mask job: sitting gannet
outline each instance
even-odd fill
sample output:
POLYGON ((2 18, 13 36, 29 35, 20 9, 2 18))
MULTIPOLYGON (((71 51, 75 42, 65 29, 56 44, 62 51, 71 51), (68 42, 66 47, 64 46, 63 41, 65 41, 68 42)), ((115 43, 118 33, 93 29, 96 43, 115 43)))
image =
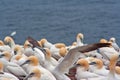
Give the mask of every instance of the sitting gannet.
POLYGON ((2 62, 0 62, 0 80, 20 80, 12 74, 8 73, 3 71, 3 68, 4 66, 2 62))
POLYGON ((26 78, 23 79, 26 80, 41 80, 41 74, 42 74, 40 70, 37 68, 33 68, 26 77, 26 78))

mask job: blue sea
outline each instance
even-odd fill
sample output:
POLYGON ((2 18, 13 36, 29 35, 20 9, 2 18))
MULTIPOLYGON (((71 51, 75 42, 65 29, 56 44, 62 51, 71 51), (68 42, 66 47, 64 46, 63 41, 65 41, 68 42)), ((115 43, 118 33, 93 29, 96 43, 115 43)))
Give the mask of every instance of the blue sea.
POLYGON ((0 39, 3 40, 5 36, 11 35, 10 34, 14 31, 16 31, 16 35, 14 37, 16 43, 23 44, 25 40, 28 36, 30 36, 37 40, 39 40, 42 38, 46 38, 49 42, 53 43, 62 42, 68 45, 72 44, 72 42, 76 41, 76 37, 77 33, 81 33, 80 32, 84 34, 84 43, 93 43, 98 42, 102 38, 109 40, 109 38, 114 37, 115 37, 118 44, 120 45, 120 0, 0 0, 0 39))

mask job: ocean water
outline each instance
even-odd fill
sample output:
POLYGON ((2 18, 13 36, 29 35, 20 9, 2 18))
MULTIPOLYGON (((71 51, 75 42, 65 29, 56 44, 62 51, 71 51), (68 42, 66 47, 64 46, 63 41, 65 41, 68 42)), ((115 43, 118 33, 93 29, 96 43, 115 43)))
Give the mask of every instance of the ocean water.
POLYGON ((108 39, 111 37, 115 37, 118 44, 120 45, 120 0, 0 0, 0 39, 2 39, 3 40, 5 36, 10 35, 11 32, 16 31, 17 33, 14 37, 16 43, 23 44, 25 40, 29 35, 37 40, 40 40, 41 38, 45 38, 52 43, 62 42, 68 45, 72 44, 75 40, 77 33, 81 33, 80 32, 84 34, 84 43, 92 43, 97 42, 102 38, 108 39))

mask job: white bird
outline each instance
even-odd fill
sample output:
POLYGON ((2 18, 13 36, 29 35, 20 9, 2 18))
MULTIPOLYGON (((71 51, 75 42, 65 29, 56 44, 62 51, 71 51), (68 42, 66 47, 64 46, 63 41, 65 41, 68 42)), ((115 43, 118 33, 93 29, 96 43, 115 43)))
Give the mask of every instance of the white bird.
POLYGON ((15 46, 15 42, 12 37, 8 36, 7 35, 4 39, 5 44, 9 45, 11 49, 14 49, 15 46))
POLYGON ((23 46, 24 46, 24 54, 29 57, 29 56, 34 55, 34 50, 33 52, 32 44, 28 42, 30 41, 26 40, 23 46))
POLYGON ((28 56, 24 55, 24 48, 19 45, 15 45, 14 52, 14 56, 11 56, 13 57, 9 60, 12 62, 16 62, 16 57, 17 55, 21 55, 21 56, 26 58, 28 56))
MULTIPOLYGON (((100 54, 106 59, 109 60, 111 58, 112 54, 120 54, 111 46, 107 47, 103 47, 99 49, 100 54)), ((100 42, 101 43, 107 43, 109 42, 105 39, 101 39, 100 42)))
POLYGON ((41 46, 45 48, 49 48, 49 49, 54 45, 48 41, 46 41, 48 40, 44 38, 39 41, 41 46))
POLYGON ((49 42, 45 39, 41 39, 41 41, 40 41, 42 46, 45 48, 49 48, 52 55, 52 57, 53 57, 57 60, 61 58, 60 54, 60 50, 62 47, 66 48, 65 44, 63 43, 59 43, 53 44, 49 42))
POLYGON ((4 65, 4 71, 5 71, 9 73, 11 73, 20 78, 21 78, 25 77, 27 73, 17 64, 12 62, 9 62, 10 58, 10 54, 8 53, 2 53, 4 54, 0 54, 0 60, 4 65))
POLYGON ((76 64, 77 69, 76 70, 76 76, 77 80, 85 79, 96 78, 100 76, 94 73, 92 73, 88 71, 87 71, 89 67, 89 64, 87 60, 85 59, 79 59, 76 64))
POLYGON ((4 66, 2 62, 0 62, 0 80, 20 80, 18 78, 11 74, 3 71, 4 66))
MULTIPOLYGON (((28 59, 22 64, 20 65, 22 66, 26 64, 28 64, 26 71, 27 72, 29 73, 33 68, 38 68, 41 72, 41 80, 56 80, 56 79, 52 74, 52 73, 40 65, 37 57, 35 56, 32 56, 28 57, 28 59)), ((48 66, 49 66, 49 65, 48 64, 48 66)))
POLYGON ((45 56, 45 60, 43 66, 44 67, 50 71, 52 71, 58 64, 57 60, 52 57, 51 54, 50 50, 48 48, 44 49, 46 50, 45 56), (49 65, 49 66, 48 67, 48 65, 49 65))
POLYGON ((25 80, 41 80, 41 74, 42 74, 39 68, 33 68, 26 77, 26 78, 23 79, 25 80))
POLYGON ((82 33, 78 33, 76 37, 77 45, 78 46, 83 46, 84 44, 83 43, 84 35, 82 33))
POLYGON ((89 68, 91 72, 95 73, 101 76, 105 76, 104 77, 108 76, 109 70, 107 70, 103 64, 103 61, 99 59, 95 58, 96 59, 93 59, 91 63, 89 63, 93 65, 89 68))

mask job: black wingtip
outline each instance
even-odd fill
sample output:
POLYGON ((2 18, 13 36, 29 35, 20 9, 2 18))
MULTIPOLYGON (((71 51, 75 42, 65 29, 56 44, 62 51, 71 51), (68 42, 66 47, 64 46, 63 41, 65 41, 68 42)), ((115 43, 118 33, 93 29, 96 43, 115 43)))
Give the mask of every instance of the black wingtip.
POLYGON ((87 52, 95 50, 102 47, 107 47, 111 46, 111 43, 96 43, 92 44, 89 44, 85 46, 82 46, 77 48, 79 51, 80 52, 84 53, 87 52))
POLYGON ((98 48, 103 47, 110 47, 111 45, 111 43, 95 43, 97 44, 93 44, 96 45, 98 48))

